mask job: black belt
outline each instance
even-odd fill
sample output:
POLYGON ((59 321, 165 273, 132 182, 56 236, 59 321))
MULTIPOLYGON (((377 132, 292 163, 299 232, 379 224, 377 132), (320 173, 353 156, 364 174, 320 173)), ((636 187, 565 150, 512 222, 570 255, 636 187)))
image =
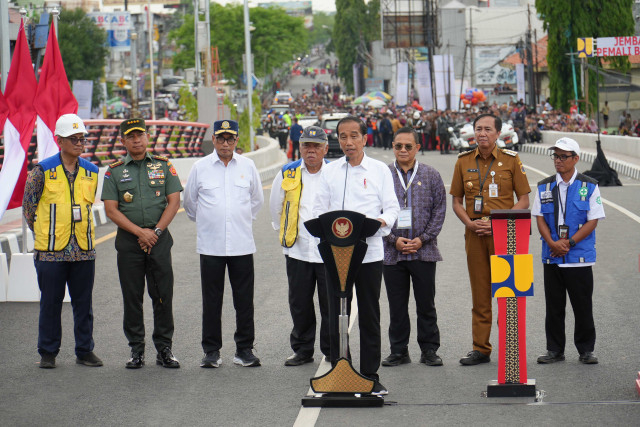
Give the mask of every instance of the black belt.
POLYGON ((489 220, 492 218, 489 216, 482 216, 484 217, 474 218, 470 218, 471 221, 484 220, 489 220))

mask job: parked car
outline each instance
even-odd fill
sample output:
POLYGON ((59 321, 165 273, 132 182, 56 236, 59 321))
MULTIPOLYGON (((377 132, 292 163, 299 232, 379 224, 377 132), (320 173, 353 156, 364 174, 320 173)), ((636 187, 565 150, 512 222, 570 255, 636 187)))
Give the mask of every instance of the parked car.
POLYGON ((327 157, 338 157, 344 154, 343 153, 339 144, 337 132, 337 125, 340 120, 348 115, 347 113, 335 113, 323 116, 321 121, 316 121, 315 126, 321 127, 327 135, 329 148, 328 150, 327 157))
POLYGON ((293 98, 291 93, 289 92, 277 92, 275 96, 274 95, 273 103, 276 104, 287 104, 287 105, 293 102, 293 98))

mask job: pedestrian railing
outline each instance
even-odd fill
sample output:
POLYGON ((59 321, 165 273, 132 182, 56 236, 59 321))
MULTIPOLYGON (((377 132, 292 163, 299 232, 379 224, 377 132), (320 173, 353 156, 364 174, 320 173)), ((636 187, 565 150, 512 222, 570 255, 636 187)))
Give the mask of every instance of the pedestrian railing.
MULTIPOLYGON (((202 144, 206 130, 210 125, 203 123, 191 122, 158 120, 154 121, 146 121, 149 137, 148 151, 152 154, 165 156, 170 158, 203 157, 202 144)), ((84 120, 88 132, 85 150, 82 156, 98 166, 105 166, 114 162, 126 155, 126 150, 119 137, 119 125, 122 120, 84 120)), ((37 142, 35 129, 28 148, 28 166, 30 170, 37 162, 37 142)), ((0 169, 4 160, 4 138, 0 135, 0 169)))

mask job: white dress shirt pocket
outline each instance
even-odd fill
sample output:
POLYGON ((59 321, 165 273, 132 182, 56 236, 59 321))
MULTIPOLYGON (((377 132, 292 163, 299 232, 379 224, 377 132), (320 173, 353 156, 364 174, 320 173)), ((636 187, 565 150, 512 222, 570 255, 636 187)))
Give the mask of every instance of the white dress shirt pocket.
POLYGON ((219 204, 222 198, 222 189, 220 183, 214 182, 206 182, 202 184, 202 190, 201 190, 205 200, 209 203, 214 204, 219 204))
POLYGON ((241 203, 249 203, 251 195, 250 192, 250 183, 245 179, 240 179, 235 181, 235 189, 234 187, 235 192, 234 197, 237 197, 241 203))

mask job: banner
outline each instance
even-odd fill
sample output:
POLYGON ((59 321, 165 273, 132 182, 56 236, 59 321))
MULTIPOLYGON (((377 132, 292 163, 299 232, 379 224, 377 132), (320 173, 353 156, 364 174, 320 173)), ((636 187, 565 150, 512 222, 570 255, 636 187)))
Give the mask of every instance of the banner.
POLYGON ((27 173, 27 153, 33 132, 36 119, 36 112, 33 106, 37 85, 23 23, 21 23, 7 80, 5 94, 5 98, 9 111, 4 127, 4 157, 2 167, 0 171, 0 219, 6 210, 21 207, 27 173))
POLYGON ((435 81, 437 98, 436 99, 438 110, 455 109, 457 110, 458 105, 456 87, 456 83, 454 70, 453 55, 433 55, 434 65, 435 81), (450 103, 447 106, 447 96, 450 103))
POLYGON ((46 49, 37 89, 34 105, 37 115, 37 128, 38 160, 41 161, 50 156, 56 154, 59 150, 54 134, 56 121, 62 114, 75 114, 78 109, 78 103, 70 89, 54 28, 52 23, 50 29, 46 49))
POLYGON ((517 94, 517 101, 525 101, 525 86, 526 88, 525 77, 524 64, 519 62, 516 66, 516 70, 517 94))
POLYGON ((426 110, 430 110, 433 109, 433 103, 431 83, 429 68, 429 62, 416 62, 415 64, 417 84, 417 88, 419 100, 419 104, 426 110))
POLYGON ((397 83, 396 87, 397 91, 395 98, 395 102, 397 106, 403 106, 407 105, 408 95, 408 62, 399 62, 397 65, 397 83))
POLYGON ((91 118, 91 112, 93 89, 93 81, 89 80, 73 80, 73 94, 77 100, 78 104, 78 108, 77 115, 84 120, 91 118))
POLYGON ((626 36, 622 37, 612 37, 586 38, 577 38, 577 52, 579 58, 591 57, 595 56, 600 57, 621 56, 640 55, 640 36, 626 36), (594 48, 595 41, 595 50, 594 48))
POLYGON ((108 40, 108 44, 113 51, 130 51, 130 41, 131 19, 130 12, 92 12, 87 14, 94 24, 103 29, 107 32, 108 40))

